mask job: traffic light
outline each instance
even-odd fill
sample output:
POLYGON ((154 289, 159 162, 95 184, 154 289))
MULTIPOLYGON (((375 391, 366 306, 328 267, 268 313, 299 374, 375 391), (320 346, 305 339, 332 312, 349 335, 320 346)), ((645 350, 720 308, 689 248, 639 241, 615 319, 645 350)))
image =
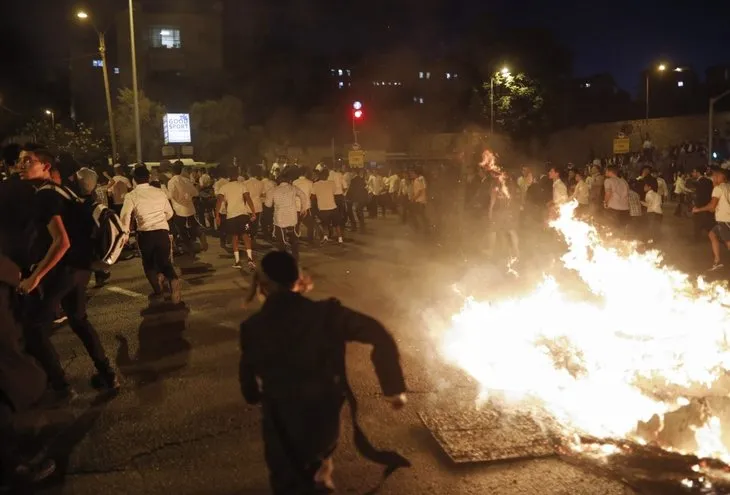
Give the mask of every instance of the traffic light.
POLYGON ((363 106, 361 102, 356 100, 353 104, 353 119, 355 120, 361 120, 364 114, 363 111, 363 106))

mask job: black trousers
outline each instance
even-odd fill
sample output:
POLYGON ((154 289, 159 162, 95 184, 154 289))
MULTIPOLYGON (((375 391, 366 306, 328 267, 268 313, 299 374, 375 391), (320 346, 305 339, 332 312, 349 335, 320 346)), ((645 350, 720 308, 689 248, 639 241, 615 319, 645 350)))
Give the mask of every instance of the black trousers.
POLYGON ((401 195, 399 199, 401 206, 401 220, 404 225, 409 221, 409 215, 411 207, 409 199, 406 195, 401 195))
POLYGON ((429 229, 428 222, 426 215, 426 206, 424 203, 410 202, 410 214, 414 226, 417 230, 427 234, 429 229))
POLYGON ((296 234, 295 227, 283 227, 274 226, 274 238, 278 249, 282 251, 289 251, 297 261, 299 258, 299 249, 298 238, 296 234))
POLYGON ((698 213, 693 213, 693 227, 694 235, 695 239, 701 239, 703 232, 705 237, 711 231, 715 224, 715 220, 714 213, 710 212, 700 212, 698 213))
POLYGON ((261 231, 265 239, 269 239, 272 235, 273 223, 274 208, 272 207, 270 208, 264 205, 261 217, 261 231))
POLYGON ((365 217, 364 212, 366 205, 363 203, 359 203, 347 202, 347 209, 348 219, 353 229, 357 227, 359 221, 361 231, 365 229, 365 217))
POLYGON ((111 373, 110 364, 97 332, 88 319, 86 308, 86 288, 92 271, 65 266, 57 266, 46 277, 39 288, 28 297, 25 315, 24 332, 27 352, 38 361, 47 374, 50 385, 55 389, 62 389, 69 386, 57 353, 50 340, 51 331, 56 308, 60 305, 66 314, 72 331, 79 337, 98 371, 103 374, 111 373))
POLYGON ((340 194, 334 196, 336 207, 339 213, 339 217, 342 221, 342 227, 344 227, 345 220, 347 219, 347 206, 344 194, 340 194))
POLYGON ((191 255, 195 255, 194 241, 200 237, 201 233, 200 224, 195 216, 183 217, 176 215, 173 218, 173 224, 180 241, 181 241, 185 250, 191 255))
POLYGON ((171 243, 168 230, 155 230, 153 231, 138 231, 137 236, 139 246, 142 258, 142 262, 145 273, 163 274, 169 280, 173 280, 178 278, 172 263, 171 243))
POLYGON ((298 230, 302 224, 306 227, 307 231, 307 241, 313 242, 314 238, 315 229, 319 228, 318 227, 316 220, 313 214, 309 214, 305 216, 300 212, 298 215, 298 230))

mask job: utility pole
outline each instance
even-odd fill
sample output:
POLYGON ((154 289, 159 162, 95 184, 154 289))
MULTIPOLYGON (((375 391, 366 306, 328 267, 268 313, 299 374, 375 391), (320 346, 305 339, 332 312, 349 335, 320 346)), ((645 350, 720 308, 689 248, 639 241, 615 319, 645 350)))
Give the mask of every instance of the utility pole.
POLYGON ((708 133, 708 148, 707 152, 708 156, 708 165, 712 165, 713 146, 714 124, 714 107, 715 103, 730 94, 730 89, 725 91, 719 95, 715 97, 711 97, 709 101, 708 133))
POLYGON ((108 72, 108 67, 106 55, 106 51, 105 36, 103 32, 98 31, 99 41, 99 52, 101 56, 103 76, 104 80, 106 102, 112 151, 112 163, 115 163, 117 156, 117 146, 111 98, 110 86, 108 72))
POLYGON ((133 90, 134 102, 135 129, 136 135, 136 144, 137 164, 143 163, 140 118, 139 99, 138 82, 136 56, 135 30, 134 25, 134 19, 133 0, 128 0, 129 10, 130 40, 131 47, 132 67, 133 90))

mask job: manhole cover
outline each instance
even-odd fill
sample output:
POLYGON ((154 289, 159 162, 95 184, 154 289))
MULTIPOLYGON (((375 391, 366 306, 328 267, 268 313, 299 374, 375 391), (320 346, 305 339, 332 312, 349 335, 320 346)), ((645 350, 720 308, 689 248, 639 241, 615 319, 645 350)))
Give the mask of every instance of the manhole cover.
POLYGON ((556 455, 555 443, 546 428, 540 425, 528 415, 512 414, 505 414, 487 407, 476 411, 472 403, 433 412, 420 412, 419 416, 446 454, 456 463, 474 463, 513 459, 546 457, 556 455))

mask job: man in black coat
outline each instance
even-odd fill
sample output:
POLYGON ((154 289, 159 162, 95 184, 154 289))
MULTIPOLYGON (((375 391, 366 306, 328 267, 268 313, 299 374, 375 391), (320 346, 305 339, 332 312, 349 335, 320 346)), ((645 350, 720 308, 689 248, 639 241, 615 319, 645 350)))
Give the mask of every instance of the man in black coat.
POLYGON ((376 320, 344 307, 337 300, 313 301, 303 296, 298 266, 288 253, 274 251, 264 257, 254 283, 258 294, 266 299, 261 309, 241 325, 241 342, 240 383, 243 396, 248 403, 261 404, 265 456, 270 475, 270 483, 274 494, 305 494, 328 493, 335 489, 331 478, 333 466, 331 458, 339 438, 340 412, 344 401, 348 400, 353 413, 356 447, 366 458, 387 466, 386 476, 399 467, 409 466, 409 462, 396 453, 377 451, 367 442, 356 420, 357 404, 347 383, 345 372, 345 346, 350 341, 372 344, 373 350, 371 356, 383 393, 396 409, 405 405, 405 383, 396 343, 390 333, 376 320))
POLYGON ((21 332, 16 322, 14 305, 15 289, 20 281, 20 269, 7 257, 0 253, 0 485, 19 481, 24 482, 33 482, 43 480, 55 471, 55 463, 40 456, 29 462, 21 461, 16 450, 19 442, 13 424, 14 415, 25 411, 40 400, 46 388, 46 376, 36 362, 21 350, 21 332))

